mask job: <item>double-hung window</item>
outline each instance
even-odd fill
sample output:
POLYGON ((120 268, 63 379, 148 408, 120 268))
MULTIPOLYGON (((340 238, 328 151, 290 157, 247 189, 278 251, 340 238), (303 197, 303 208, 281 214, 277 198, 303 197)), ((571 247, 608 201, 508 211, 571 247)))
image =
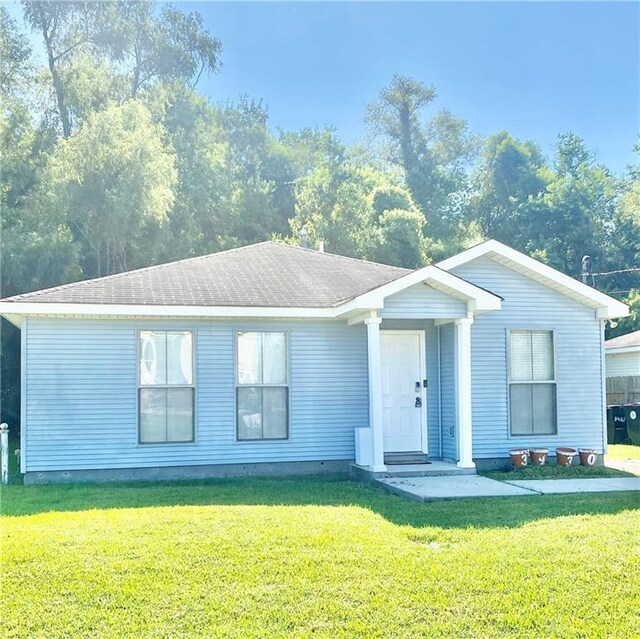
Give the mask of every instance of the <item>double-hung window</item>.
POLYGON ((556 391, 554 339, 553 330, 511 330, 509 334, 509 382, 510 422, 511 436, 539 435, 549 435, 557 433, 556 391))
POLYGON ((194 406, 193 333, 189 331, 174 331, 140 330, 139 335, 139 442, 143 444, 158 443, 190 442, 194 441, 194 406))
POLYGON ((283 332, 238 332, 236 348, 237 440, 279 440, 288 438, 288 377, 287 354, 287 334, 283 332))

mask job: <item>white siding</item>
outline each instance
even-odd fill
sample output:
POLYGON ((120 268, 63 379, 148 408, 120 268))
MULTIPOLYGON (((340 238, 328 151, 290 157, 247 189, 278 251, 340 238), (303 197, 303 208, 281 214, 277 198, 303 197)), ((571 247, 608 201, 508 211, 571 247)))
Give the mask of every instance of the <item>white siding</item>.
POLYGON ((640 352, 619 353, 615 354, 605 352, 606 364, 606 377, 614 377, 635 376, 640 375, 640 352))
POLYGON ((539 446, 573 446, 603 449, 604 441, 602 372, 601 367, 602 340, 600 322, 596 319, 594 310, 584 306, 547 287, 485 257, 454 269, 454 273, 503 297, 502 310, 477 317, 472 328, 473 456, 477 458, 505 457, 509 448, 539 446), (553 436, 511 437, 509 433, 507 359, 507 331, 514 328, 529 329, 547 329, 555 331, 558 417, 558 434, 553 436))
POLYGON ((353 459, 354 455, 354 427, 368 426, 367 352, 364 326, 349 327, 339 322, 211 322, 31 319, 27 336, 26 355, 27 380, 26 407, 26 471, 143 467, 256 462, 353 459), (137 441, 137 378, 136 331, 140 328, 176 328, 196 331, 196 443, 139 445, 137 441), (290 440, 274 442, 235 442, 234 334, 236 330, 286 330, 289 335, 290 363, 290 440))

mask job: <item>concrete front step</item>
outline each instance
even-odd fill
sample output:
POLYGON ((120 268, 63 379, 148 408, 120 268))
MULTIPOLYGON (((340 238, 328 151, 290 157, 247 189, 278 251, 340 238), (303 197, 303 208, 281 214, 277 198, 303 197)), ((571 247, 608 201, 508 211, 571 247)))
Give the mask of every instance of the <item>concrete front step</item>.
POLYGON ((455 463, 439 461, 432 461, 427 464, 404 464, 398 465, 386 464, 387 471, 381 472, 372 472, 367 468, 351 463, 351 473, 353 477, 361 479, 399 478, 422 477, 455 476, 472 475, 476 475, 476 470, 459 468, 455 463))

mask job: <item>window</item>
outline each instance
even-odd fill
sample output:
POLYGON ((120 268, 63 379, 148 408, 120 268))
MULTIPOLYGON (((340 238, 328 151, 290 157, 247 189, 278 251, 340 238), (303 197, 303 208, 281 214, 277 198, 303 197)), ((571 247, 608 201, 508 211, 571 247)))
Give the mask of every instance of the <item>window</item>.
POLYGON ((194 442, 194 396, 193 373, 193 333, 188 331, 154 331, 144 330, 139 332, 139 443, 159 443, 194 442))
POLYGON ((556 389, 554 356, 554 341, 553 332, 548 330, 515 330, 509 332, 509 385, 511 434, 515 436, 532 435, 548 435, 557 433, 556 404, 556 389))
POLYGON ((238 332, 237 337, 237 440, 263 440, 286 439, 288 435, 287 340, 285 332, 238 332))

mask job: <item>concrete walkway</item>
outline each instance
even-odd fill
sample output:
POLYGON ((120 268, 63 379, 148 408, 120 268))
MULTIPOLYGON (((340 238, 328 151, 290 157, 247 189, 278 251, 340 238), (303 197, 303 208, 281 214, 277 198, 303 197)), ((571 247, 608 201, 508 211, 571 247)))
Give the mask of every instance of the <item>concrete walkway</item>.
POLYGON ((640 478, 613 478, 538 480, 526 480, 503 482, 476 475, 457 476, 409 477, 376 478, 375 481, 391 492, 416 500, 425 501, 448 499, 480 497, 530 496, 550 494, 626 491, 640 491, 640 478))
POLYGON ((410 498, 423 501, 446 499, 478 497, 515 496, 537 495, 531 490, 501 482, 477 475, 464 475, 462 476, 405 477, 381 478, 375 480, 391 492, 410 498))
POLYGON ((640 491, 640 477, 632 477, 628 478, 589 478, 567 479, 541 480, 518 480, 506 482, 514 486, 527 489, 540 494, 553 494, 576 493, 623 491, 640 491))

